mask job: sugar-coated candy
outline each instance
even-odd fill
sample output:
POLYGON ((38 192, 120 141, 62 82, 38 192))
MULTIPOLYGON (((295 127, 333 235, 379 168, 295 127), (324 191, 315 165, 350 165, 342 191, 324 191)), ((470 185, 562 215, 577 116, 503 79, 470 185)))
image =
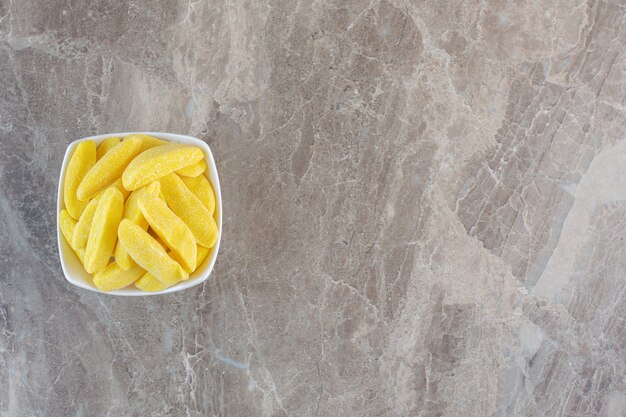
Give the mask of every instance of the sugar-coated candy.
MULTIPOLYGON (((105 187, 112 183, 121 176, 130 162, 138 155, 141 148, 141 139, 136 138, 122 141, 119 145, 114 147, 110 150, 99 160, 95 164, 87 173, 82 180, 77 190, 77 196, 80 201, 87 201, 105 187)), ((130 188, 126 187, 127 191, 130 188)))
POLYGON ((181 177, 181 178, 185 184, 194 195, 204 204, 211 215, 213 215, 215 208, 215 197, 213 189, 209 180, 203 175, 195 177, 181 177))
POLYGON ((188 273, 183 269, 181 265, 168 256, 164 249, 145 231, 141 227, 127 219, 123 219, 118 228, 118 234, 120 241, 131 257, 136 263, 148 272, 155 276, 158 280, 167 284, 172 284, 188 278, 188 273))
MULTIPOLYGON (((158 194, 160 191, 160 182, 154 182, 136 191, 132 192, 126 201, 124 208, 123 217, 124 219, 128 219, 137 224, 145 230, 147 229, 148 225, 141 211, 138 203, 140 198, 148 194, 158 194)), ((115 250, 115 258, 117 263, 121 268, 126 270, 130 268, 132 264, 132 260, 119 240, 115 250)))
POLYGON ((86 271, 90 273, 97 273, 107 266, 112 255, 117 239, 117 230, 122 217, 124 205, 123 197, 120 191, 110 186, 98 201, 85 251, 84 266, 86 271))
POLYGON ((130 163, 122 175, 123 184, 125 188, 132 191, 137 189, 168 174, 195 163, 203 158, 203 153, 199 148, 191 146, 175 143, 170 143, 165 145, 155 147, 143 152, 134 159, 130 163))
POLYGON ((127 270, 122 269, 115 261, 101 271, 95 274, 93 281, 97 288, 107 292, 123 288, 131 284, 141 277, 146 273, 145 270, 135 263, 127 270))
POLYGON ((167 205, 167 204, 156 195, 153 194, 144 196, 139 199, 139 206, 145 219, 152 229, 178 257, 181 261, 181 264, 187 272, 191 272, 195 269, 196 253, 196 242, 193 234, 189 228, 167 205))
POLYGON ((196 177, 200 175, 206 171, 207 165, 203 159, 195 163, 186 167, 180 169, 175 172, 179 175, 186 177, 196 177))
POLYGON ((95 142, 89 140, 78 143, 69 161, 65 176, 63 195, 65 206, 71 216, 77 221, 87 205, 87 202, 78 198, 77 191, 86 174, 92 169, 96 162, 96 147, 95 142))
POLYGON ((98 160, 102 158, 106 153, 121 142, 120 138, 118 137, 109 137, 99 144, 97 148, 96 159, 98 160))
POLYGON ((161 187, 161 191, 165 198, 166 202, 173 212, 185 222, 191 230, 198 244, 210 248, 214 246, 217 240, 218 231, 215 221, 204 204, 190 191, 178 175, 172 173, 160 179, 161 187))

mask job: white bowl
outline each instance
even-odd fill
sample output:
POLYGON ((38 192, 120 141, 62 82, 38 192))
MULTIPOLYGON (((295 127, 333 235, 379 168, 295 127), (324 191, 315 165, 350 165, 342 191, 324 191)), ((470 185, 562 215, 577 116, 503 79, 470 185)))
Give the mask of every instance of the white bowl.
POLYGON ((218 174, 213 156, 209 147, 205 142, 194 137, 169 133, 153 132, 125 132, 123 133, 112 133, 82 138, 71 143, 66 150, 60 173, 57 200, 57 236, 60 259, 62 268, 67 281, 78 287, 105 294, 124 296, 145 296, 171 293, 195 286, 205 281, 209 276, 214 266, 219 249, 222 231, 222 207, 221 192, 218 174), (97 145, 107 138, 113 136, 121 138, 134 133, 142 133, 171 142, 177 142, 196 146, 203 150, 208 168, 206 173, 213 187, 216 201, 216 221, 218 228, 218 238, 216 244, 198 270, 191 274, 189 280, 183 281, 171 287, 159 292, 146 292, 131 286, 119 290, 107 292, 100 291, 93 283, 91 275, 85 271, 76 254, 62 236, 59 223, 59 213, 65 206, 63 196, 63 187, 67 165, 74 149, 78 143, 87 140, 93 140, 97 145))

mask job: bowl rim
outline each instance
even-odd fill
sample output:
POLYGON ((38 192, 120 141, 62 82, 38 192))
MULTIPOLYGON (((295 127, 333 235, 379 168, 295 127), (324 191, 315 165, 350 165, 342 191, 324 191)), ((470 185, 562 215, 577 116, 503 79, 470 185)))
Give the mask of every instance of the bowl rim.
POLYGON ((173 293, 193 287, 206 281, 213 270, 219 251, 222 234, 222 225, 223 211, 219 176, 214 158, 209 145, 198 137, 165 132, 152 132, 138 131, 136 132, 126 132, 110 133, 88 136, 73 141, 67 145, 65 154, 61 166, 57 193, 56 216, 57 244, 61 266, 66 280, 74 286, 101 294, 116 296, 153 296, 173 293), (164 140, 173 142, 194 144, 202 149, 207 163, 207 174, 213 188, 216 200, 218 235, 217 241, 211 252, 210 257, 204 261, 205 267, 196 272, 194 277, 161 291, 150 292, 128 287, 118 290, 106 292, 100 290, 94 286, 86 283, 72 273, 65 256, 77 256, 62 236, 59 217, 61 210, 65 208, 63 196, 63 188, 67 166, 70 156, 77 145, 82 141, 93 140, 97 144, 110 137, 118 137, 122 138, 132 134, 145 134, 164 140))

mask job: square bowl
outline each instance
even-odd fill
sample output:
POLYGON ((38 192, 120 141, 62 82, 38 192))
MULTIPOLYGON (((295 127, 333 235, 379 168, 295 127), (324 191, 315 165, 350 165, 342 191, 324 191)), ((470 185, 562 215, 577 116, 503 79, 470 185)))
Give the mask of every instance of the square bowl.
POLYGON ((176 134, 157 132, 124 132, 106 134, 81 138, 68 145, 63 161, 60 173, 57 200, 57 237, 60 260, 63 272, 68 282, 78 287, 104 294, 122 296, 145 296, 172 293, 192 287, 205 281, 209 276, 214 266, 219 249, 222 231, 222 204, 220 184, 216 165, 210 147, 203 141, 194 137, 176 134), (59 220, 60 211, 65 208, 63 193, 63 186, 68 163, 71 156, 76 146, 82 141, 91 140, 98 145, 108 137, 123 137, 135 133, 150 135, 163 140, 197 146, 203 151, 207 167, 205 174, 210 181, 214 191, 216 204, 214 217, 218 227, 218 237, 215 246, 210 250, 209 254, 197 270, 191 274, 190 278, 164 290, 156 292, 146 292, 131 285, 122 289, 108 292, 100 291, 93 283, 91 274, 87 273, 73 250, 62 236, 59 220))

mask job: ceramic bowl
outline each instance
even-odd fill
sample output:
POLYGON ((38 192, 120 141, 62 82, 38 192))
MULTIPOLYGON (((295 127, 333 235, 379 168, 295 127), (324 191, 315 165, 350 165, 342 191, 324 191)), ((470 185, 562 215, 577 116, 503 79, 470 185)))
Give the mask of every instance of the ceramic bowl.
POLYGON ((157 132, 125 132, 106 134, 82 138, 71 143, 67 148, 62 165, 59 180, 57 203, 57 239, 61 264, 65 277, 69 283, 81 288, 105 294, 119 296, 147 296, 172 293, 192 287, 202 283, 209 277, 214 266, 219 249, 222 231, 222 205, 220 184, 215 162, 209 146, 203 141, 194 137, 176 134, 157 132), (215 218, 218 228, 218 239, 211 251, 200 267, 190 276, 189 280, 183 281, 171 287, 159 292, 146 292, 137 288, 132 285, 116 291, 104 292, 97 289, 93 283, 91 275, 86 272, 75 253, 62 236, 58 219, 60 211, 65 207, 63 196, 63 187, 67 166, 74 149, 81 141, 93 140, 97 145, 107 138, 114 136, 121 138, 133 133, 140 133, 149 135, 163 140, 197 146, 203 151, 207 165, 205 173, 209 179, 214 189, 216 203, 215 218))

